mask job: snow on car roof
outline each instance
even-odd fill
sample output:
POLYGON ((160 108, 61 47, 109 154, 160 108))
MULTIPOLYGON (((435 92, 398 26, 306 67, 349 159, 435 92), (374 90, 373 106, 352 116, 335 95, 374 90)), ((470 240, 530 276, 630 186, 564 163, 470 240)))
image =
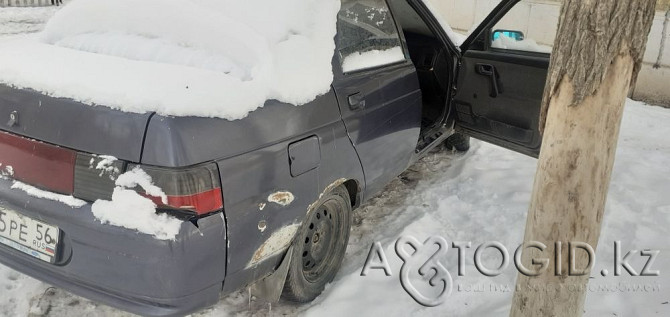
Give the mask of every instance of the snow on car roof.
POLYGON ((340 0, 117 0, 113 1, 75 0, 54 15, 42 33, 28 37, 7 39, 0 42, 0 82, 19 88, 30 88, 55 97, 69 98, 91 105, 103 105, 129 112, 143 113, 155 111, 163 115, 217 117, 233 120, 242 118, 271 99, 297 105, 304 104, 329 91, 333 76, 331 62, 335 47, 336 17, 340 7, 340 0))

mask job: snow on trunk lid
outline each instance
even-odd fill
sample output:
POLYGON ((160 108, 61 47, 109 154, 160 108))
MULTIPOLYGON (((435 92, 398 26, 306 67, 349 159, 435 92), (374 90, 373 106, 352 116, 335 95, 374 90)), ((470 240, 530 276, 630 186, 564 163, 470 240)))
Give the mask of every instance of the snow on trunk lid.
POLYGON ((36 90, 47 95, 71 99, 90 105, 102 105, 132 113, 157 112, 162 115, 212 117, 234 120, 244 118, 250 112, 263 106, 268 99, 296 105, 305 104, 330 91, 333 78, 332 60, 335 49, 336 19, 341 0, 189 0, 118 0, 114 1, 78 0, 68 4, 51 19, 40 36, 0 41, 0 83, 36 90))

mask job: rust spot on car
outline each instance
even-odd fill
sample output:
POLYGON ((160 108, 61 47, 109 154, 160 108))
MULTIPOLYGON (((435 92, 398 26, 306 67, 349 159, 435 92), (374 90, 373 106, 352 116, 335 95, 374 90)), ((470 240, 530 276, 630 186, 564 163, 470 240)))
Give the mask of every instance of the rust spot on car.
POLYGON ((278 254, 288 249, 301 225, 300 223, 295 223, 283 227, 272 233, 272 235, 257 249, 247 267, 251 267, 270 257, 278 254))
POLYGON ((258 227, 258 228, 260 232, 264 232, 266 230, 267 226, 267 222, 264 220, 263 220, 259 222, 258 227))
MULTIPOLYGON (((288 249, 299 229, 302 223, 293 223, 295 224, 288 225, 274 232, 256 251, 247 266, 247 268, 258 264, 270 257, 278 254, 288 249)), ((295 198, 292 193, 285 191, 281 191, 272 194, 268 197, 268 201, 274 203, 284 206, 291 204, 295 198)), ((345 178, 341 178, 336 180, 326 187, 315 201, 307 207, 307 214, 316 207, 325 194, 329 193, 335 188, 345 183, 348 180, 345 178)))
POLYGON ((341 178, 336 180, 325 188, 319 196, 318 199, 308 206, 307 213, 308 214, 315 208, 321 199, 325 194, 330 192, 335 188, 345 183, 348 180, 345 178, 341 178))
POLYGON ((267 202, 275 203, 282 206, 287 206, 291 204, 294 200, 295 199, 294 195, 290 192, 286 191, 280 191, 272 194, 268 196, 267 200, 269 201, 267 202))

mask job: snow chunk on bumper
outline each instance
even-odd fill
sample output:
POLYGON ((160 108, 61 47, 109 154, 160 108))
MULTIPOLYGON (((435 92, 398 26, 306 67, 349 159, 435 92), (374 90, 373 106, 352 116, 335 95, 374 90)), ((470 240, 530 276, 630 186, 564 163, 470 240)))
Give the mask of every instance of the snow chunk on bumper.
MULTIPOLYGON (((43 190, 27 184, 15 180, 11 187, 13 189, 24 191, 28 195, 32 197, 50 200, 60 202, 69 206, 73 208, 80 208, 87 204, 85 201, 78 199, 72 196, 64 195, 59 194, 43 190)), ((2 175, 0 172, 0 177, 2 175)))
POLYGON ((166 202, 166 196, 161 189, 152 184, 152 180, 150 176, 140 168, 136 168, 119 176, 116 182, 116 187, 114 190, 111 201, 98 200, 92 204, 92 211, 95 217, 103 223, 135 230, 141 233, 151 235, 160 240, 174 240, 179 232, 183 222, 166 214, 156 214, 156 204, 151 200, 141 195, 134 190, 137 186, 142 187, 149 195, 160 197, 166 202))

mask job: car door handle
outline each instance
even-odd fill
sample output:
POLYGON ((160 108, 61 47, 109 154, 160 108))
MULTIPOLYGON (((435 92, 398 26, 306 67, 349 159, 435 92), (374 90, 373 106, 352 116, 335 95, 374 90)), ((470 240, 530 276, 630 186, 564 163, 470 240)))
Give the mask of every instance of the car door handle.
POLYGON ((486 64, 479 63, 475 65, 476 73, 480 75, 488 77, 491 83, 490 88, 490 96, 493 98, 497 98, 499 94, 503 93, 502 84, 500 81, 500 76, 496 69, 494 65, 486 64))
POLYGON ((348 100, 349 106, 351 110, 361 110, 365 108, 366 106, 366 102, 365 97, 363 94, 359 93, 354 93, 356 94, 349 95, 348 100))

